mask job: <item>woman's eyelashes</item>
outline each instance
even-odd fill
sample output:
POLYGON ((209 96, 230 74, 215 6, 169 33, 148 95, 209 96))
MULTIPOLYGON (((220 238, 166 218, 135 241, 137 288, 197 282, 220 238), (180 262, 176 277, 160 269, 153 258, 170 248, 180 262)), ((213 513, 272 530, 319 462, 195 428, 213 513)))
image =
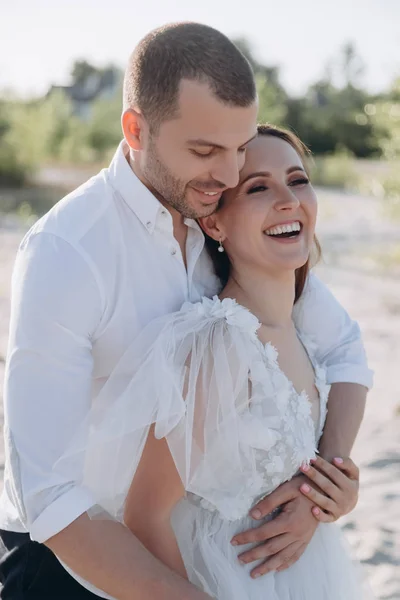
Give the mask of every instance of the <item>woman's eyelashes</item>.
MULTIPOLYGON (((265 191, 269 189, 267 185, 259 183, 252 186, 247 190, 247 194, 251 194, 265 191)), ((287 183, 287 185, 292 187, 309 184, 309 179, 305 177, 299 177, 287 183)))
POLYGON ((302 185, 306 185, 309 183, 309 179, 305 177, 300 177, 302 178, 297 178, 289 183, 288 185, 293 186, 302 185))
POLYGON ((248 189, 247 193, 249 194, 256 193, 258 192, 267 190, 268 188, 267 186, 259 184, 259 185, 252 186, 252 187, 248 189))

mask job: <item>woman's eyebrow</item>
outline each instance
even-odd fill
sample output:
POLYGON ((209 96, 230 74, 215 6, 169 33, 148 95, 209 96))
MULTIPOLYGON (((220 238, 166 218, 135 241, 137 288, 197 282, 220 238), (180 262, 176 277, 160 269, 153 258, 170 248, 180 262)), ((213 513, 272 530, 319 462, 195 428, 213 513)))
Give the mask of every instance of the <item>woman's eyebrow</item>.
MULTIPOLYGON (((253 178, 259 177, 262 176, 266 177, 270 177, 272 176, 270 172, 266 171, 259 171, 249 174, 242 182, 242 184, 253 178)), ((286 174, 291 174, 292 172, 299 171, 299 170, 305 173, 305 171, 304 167, 297 165, 296 166, 292 166, 290 167, 286 170, 286 174)))

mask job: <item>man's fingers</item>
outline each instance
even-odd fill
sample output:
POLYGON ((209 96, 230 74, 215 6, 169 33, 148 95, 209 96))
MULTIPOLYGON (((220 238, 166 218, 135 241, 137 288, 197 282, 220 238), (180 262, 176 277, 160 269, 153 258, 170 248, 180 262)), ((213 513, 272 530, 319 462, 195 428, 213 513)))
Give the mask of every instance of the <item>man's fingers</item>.
POLYGON ((307 546, 306 544, 303 544, 294 554, 291 559, 290 559, 280 567, 276 569, 278 573, 284 570, 285 570, 294 564, 301 556, 304 552, 307 546))
POLYGON ((294 486, 292 481, 280 485, 277 489, 255 505, 250 512, 251 516, 256 519, 261 519, 283 504, 295 498, 298 494, 298 487, 294 486))
POLYGON ((265 559, 274 555, 281 551, 292 543, 293 543, 293 537, 288 534, 283 534, 273 538, 265 543, 253 548, 250 550, 245 552, 238 557, 241 563, 247 564, 261 559, 265 559))
POLYGON ((359 469, 355 463, 349 458, 338 458, 333 458, 334 465, 339 469, 345 473, 350 479, 359 481, 359 469))
POLYGON ((254 578, 267 574, 268 572, 275 571, 281 567, 289 562, 299 550, 302 545, 302 542, 294 542, 287 547, 270 558, 262 564, 257 567, 251 572, 251 576, 254 578))
POLYGON ((240 545, 248 543, 262 542, 270 539, 282 534, 286 533, 287 527, 287 516, 283 514, 278 516, 274 519, 257 527, 235 535, 231 542, 234 545, 240 545))
POLYGON ((301 492, 314 503, 324 510, 330 513, 334 516, 336 516, 337 504, 330 498, 318 492, 310 486, 304 483, 300 488, 301 492))

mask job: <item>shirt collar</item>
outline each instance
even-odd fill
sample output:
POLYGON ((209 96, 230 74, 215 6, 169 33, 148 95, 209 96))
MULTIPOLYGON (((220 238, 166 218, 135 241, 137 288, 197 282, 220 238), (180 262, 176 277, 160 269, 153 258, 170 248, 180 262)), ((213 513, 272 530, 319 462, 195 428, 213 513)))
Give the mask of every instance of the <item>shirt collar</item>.
MULTIPOLYGON (((161 210, 165 210, 163 206, 147 187, 141 182, 130 166, 127 157, 129 150, 128 146, 123 139, 119 145, 108 169, 108 178, 113 188, 121 195, 123 199, 133 211, 149 232, 153 233, 156 224, 157 218, 161 210)), ((184 221, 187 226, 195 230, 204 237, 203 233, 196 220, 187 218, 184 221)))
POLYGON ((142 223, 150 233, 153 233, 158 215, 163 206, 151 192, 140 180, 133 171, 129 164, 127 157, 129 149, 124 139, 119 145, 108 169, 108 175, 110 183, 115 190, 120 194, 125 202, 134 212, 142 223))

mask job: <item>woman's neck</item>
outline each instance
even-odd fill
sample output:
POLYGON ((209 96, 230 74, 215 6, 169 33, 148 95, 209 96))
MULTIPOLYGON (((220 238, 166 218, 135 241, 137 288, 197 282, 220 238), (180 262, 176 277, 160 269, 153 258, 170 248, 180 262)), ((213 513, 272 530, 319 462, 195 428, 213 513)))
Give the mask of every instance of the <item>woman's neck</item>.
POLYGON ((295 272, 288 272, 277 275, 246 270, 246 274, 232 273, 228 282, 220 294, 220 298, 234 298, 237 302, 250 310, 258 319, 264 325, 271 328, 281 329, 292 325, 292 315, 295 293, 295 272))

